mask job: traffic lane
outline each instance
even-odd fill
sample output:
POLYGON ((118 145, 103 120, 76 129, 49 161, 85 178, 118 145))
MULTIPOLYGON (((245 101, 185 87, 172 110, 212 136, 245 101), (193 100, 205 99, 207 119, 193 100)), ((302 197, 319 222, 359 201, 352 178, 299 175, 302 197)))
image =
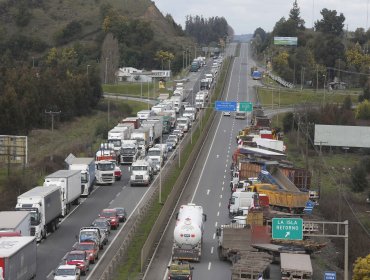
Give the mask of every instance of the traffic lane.
POLYGON ((122 190, 122 186, 116 183, 111 186, 105 186, 97 187, 84 202, 75 208, 73 212, 69 214, 66 219, 62 220, 58 230, 47 237, 47 239, 42 241, 37 248, 37 263, 39 264, 37 267, 36 279, 46 279, 48 275, 50 275, 61 262, 66 253, 72 249, 72 247, 76 241, 75 235, 79 233, 80 228, 84 226, 89 226, 93 220, 97 217, 101 210, 101 209, 106 208, 116 195, 116 193, 122 190))

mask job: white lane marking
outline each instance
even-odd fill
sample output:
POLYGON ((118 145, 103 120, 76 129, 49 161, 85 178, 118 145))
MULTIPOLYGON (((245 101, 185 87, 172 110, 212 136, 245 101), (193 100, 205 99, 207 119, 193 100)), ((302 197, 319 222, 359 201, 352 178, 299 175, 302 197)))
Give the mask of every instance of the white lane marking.
POLYGON ((222 187, 222 191, 224 191, 224 187, 222 187))
POLYGON ((227 164, 225 164, 226 169, 227 168, 227 164))
POLYGON ((213 246, 211 249, 211 254, 213 254, 214 248, 213 246))
POLYGON ((221 207, 221 202, 219 202, 219 207, 221 207))
POLYGON ((116 198, 117 197, 122 193, 120 192, 116 194, 116 198))
POLYGON ((212 269, 211 268, 211 262, 209 262, 208 266, 208 270, 212 269))
POLYGON ((219 216, 220 212, 218 210, 217 215, 218 216, 219 216))
POLYGON ((227 170, 226 168, 224 172, 225 172, 226 174, 227 170))
POLYGON ((222 199, 222 193, 220 196, 220 199, 222 199))
POLYGON ((224 180, 222 184, 224 185, 225 184, 224 180))
POLYGON ((219 158, 219 155, 217 153, 216 158, 219 158))
POLYGON ((217 227, 218 223, 219 222, 215 222, 215 227, 217 227))
POLYGON ((110 201, 109 204, 110 206, 114 201, 114 199, 110 201))
POLYGON ((213 239, 215 239, 216 235, 216 233, 213 234, 213 239))
POLYGON ((210 189, 207 190, 207 195, 209 195, 210 191, 210 189))
POLYGON ((224 175, 224 179, 226 179, 226 175, 224 175))

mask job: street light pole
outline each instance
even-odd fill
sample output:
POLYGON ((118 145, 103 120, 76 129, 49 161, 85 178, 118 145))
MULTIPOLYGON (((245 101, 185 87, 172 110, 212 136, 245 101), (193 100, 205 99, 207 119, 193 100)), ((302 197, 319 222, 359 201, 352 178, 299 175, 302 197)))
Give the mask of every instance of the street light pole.
POLYGON ((86 74, 88 79, 89 73, 89 69, 90 65, 87 65, 86 74))
POLYGON ((323 75, 324 79, 324 89, 323 87, 324 91, 324 96, 323 103, 324 103, 323 106, 325 104, 325 100, 326 90, 326 75, 323 75))
POLYGON ((107 84, 107 67, 109 58, 107 57, 106 56, 105 63, 105 84, 107 84))

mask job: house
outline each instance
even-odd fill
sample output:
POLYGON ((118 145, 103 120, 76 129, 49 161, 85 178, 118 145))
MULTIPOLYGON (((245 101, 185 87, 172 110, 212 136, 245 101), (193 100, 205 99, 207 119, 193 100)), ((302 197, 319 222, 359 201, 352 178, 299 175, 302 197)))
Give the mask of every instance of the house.
POLYGON ((153 81, 153 79, 158 80, 166 80, 170 78, 171 76, 171 71, 169 70, 155 70, 147 71, 141 70, 131 67, 122 67, 124 68, 119 68, 117 72, 116 71, 117 81, 120 82, 124 81, 133 82, 142 82, 144 83, 153 81))

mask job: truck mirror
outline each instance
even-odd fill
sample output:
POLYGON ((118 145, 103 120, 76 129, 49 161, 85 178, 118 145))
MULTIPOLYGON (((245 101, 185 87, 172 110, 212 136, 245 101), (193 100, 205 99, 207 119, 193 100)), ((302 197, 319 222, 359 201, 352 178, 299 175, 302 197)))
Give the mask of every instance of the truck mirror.
POLYGON ((207 216, 208 215, 204 214, 203 213, 204 221, 207 221, 207 216))
POLYGON ((221 234, 221 230, 222 229, 218 228, 216 230, 216 236, 218 236, 218 238, 221 234))

